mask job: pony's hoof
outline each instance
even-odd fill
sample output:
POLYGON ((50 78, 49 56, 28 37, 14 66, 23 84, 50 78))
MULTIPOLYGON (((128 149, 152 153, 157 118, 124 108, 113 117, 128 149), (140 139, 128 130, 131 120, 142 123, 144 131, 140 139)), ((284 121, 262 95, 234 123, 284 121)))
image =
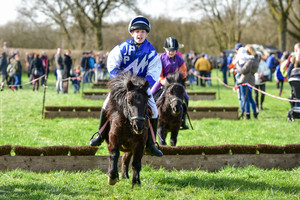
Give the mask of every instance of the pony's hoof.
POLYGON ((108 178, 108 184, 110 185, 114 185, 120 180, 117 178, 113 179, 109 177, 108 178))

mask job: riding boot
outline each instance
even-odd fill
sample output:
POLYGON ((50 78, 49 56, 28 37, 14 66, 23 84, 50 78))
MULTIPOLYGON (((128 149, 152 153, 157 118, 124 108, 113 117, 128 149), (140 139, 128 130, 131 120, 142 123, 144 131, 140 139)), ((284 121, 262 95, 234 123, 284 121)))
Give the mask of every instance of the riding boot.
POLYGON ((183 108, 182 121, 181 126, 183 130, 185 130, 189 129, 189 127, 186 123, 186 119, 187 111, 188 102, 186 99, 186 103, 184 103, 182 104, 183 108))
MULTIPOLYGON (((109 126, 107 123, 107 127, 103 129, 102 133, 95 132, 99 134, 94 138, 92 137, 90 140, 90 145, 93 146, 100 146, 104 139, 105 138, 107 138, 109 130, 109 126)), ((103 108, 100 113, 100 118, 99 127, 99 131, 101 128, 105 123, 107 121, 106 112, 103 108)))
POLYGON ((183 130, 185 130, 189 129, 189 127, 186 123, 186 113, 183 113, 182 119, 182 123, 181 126, 183 130))
MULTIPOLYGON (((150 127, 149 126, 148 133, 148 139, 146 143, 146 147, 145 151, 148 152, 146 153, 152 156, 163 156, 163 153, 158 149, 156 147, 153 141, 150 127)), ((153 129, 154 135, 156 136, 157 129, 158 119, 150 119, 151 124, 153 129)))

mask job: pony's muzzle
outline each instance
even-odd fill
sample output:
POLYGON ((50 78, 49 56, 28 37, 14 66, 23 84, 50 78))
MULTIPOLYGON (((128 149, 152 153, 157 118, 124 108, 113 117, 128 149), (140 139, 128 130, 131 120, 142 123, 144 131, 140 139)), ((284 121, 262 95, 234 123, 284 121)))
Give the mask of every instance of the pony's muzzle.
POLYGON ((145 127, 144 122, 139 121, 135 121, 133 125, 133 129, 136 134, 142 134, 143 132, 145 127))
POLYGON ((143 117, 133 117, 132 119, 133 123, 132 126, 133 124, 133 129, 136 134, 142 134, 145 128, 145 118, 143 117))
POLYGON ((174 115, 179 115, 181 112, 181 107, 179 106, 174 106, 173 108, 172 106, 172 111, 174 115))

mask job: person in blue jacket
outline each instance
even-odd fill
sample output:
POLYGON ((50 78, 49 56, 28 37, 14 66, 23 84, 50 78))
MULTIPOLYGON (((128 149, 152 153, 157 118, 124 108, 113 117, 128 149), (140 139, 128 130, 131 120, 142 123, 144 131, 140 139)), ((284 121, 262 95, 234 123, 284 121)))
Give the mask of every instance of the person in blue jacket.
MULTIPOLYGON (((148 95, 150 96, 148 103, 152 111, 151 123, 155 134, 157 130, 158 116, 158 111, 153 97, 150 89, 159 78, 161 73, 162 67, 161 61, 158 54, 152 45, 146 39, 151 29, 148 19, 142 16, 136 16, 130 21, 129 25, 128 30, 132 37, 132 38, 118 45, 112 49, 108 56, 107 64, 107 68, 110 76, 112 78, 116 77, 123 73, 130 72, 144 78, 149 82, 148 95)), ((163 155, 161 151, 155 147, 154 143, 151 136, 151 132, 149 130, 148 140, 146 144, 146 152, 151 155, 159 156, 163 155)), ((107 136, 110 128, 105 128, 103 132, 96 137, 90 140, 90 146, 99 146, 107 136)), ((109 99, 110 93, 104 102, 100 115, 99 130, 103 125, 107 119, 105 110, 107 106, 109 99)))

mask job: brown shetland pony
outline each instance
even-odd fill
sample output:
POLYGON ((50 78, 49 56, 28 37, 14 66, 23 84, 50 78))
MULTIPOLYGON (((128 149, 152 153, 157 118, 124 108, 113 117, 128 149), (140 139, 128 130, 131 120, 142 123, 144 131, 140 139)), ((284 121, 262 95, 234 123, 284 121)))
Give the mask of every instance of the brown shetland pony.
POLYGON ((146 115, 148 98, 147 90, 149 86, 149 82, 130 73, 126 73, 114 79, 109 82, 110 93, 110 97, 107 109, 107 116, 110 122, 110 130, 106 141, 108 144, 108 149, 110 154, 108 176, 108 183, 113 186, 119 180, 118 169, 118 161, 121 151, 125 152, 122 159, 122 178, 129 179, 128 170, 131 157, 133 157, 132 168, 133 175, 132 180, 132 187, 136 184, 140 185, 140 180, 141 160, 144 154, 144 149, 148 136, 147 132, 148 130, 148 120, 146 115))
POLYGON ((158 129, 157 132, 159 136, 159 141, 160 145, 167 145, 165 140, 168 132, 171 132, 170 145, 172 146, 176 146, 178 133, 181 126, 183 109, 183 101, 185 92, 184 85, 184 80, 183 76, 179 71, 174 73, 170 74, 166 77, 167 82, 160 97, 157 99, 156 103, 159 113, 158 129))

